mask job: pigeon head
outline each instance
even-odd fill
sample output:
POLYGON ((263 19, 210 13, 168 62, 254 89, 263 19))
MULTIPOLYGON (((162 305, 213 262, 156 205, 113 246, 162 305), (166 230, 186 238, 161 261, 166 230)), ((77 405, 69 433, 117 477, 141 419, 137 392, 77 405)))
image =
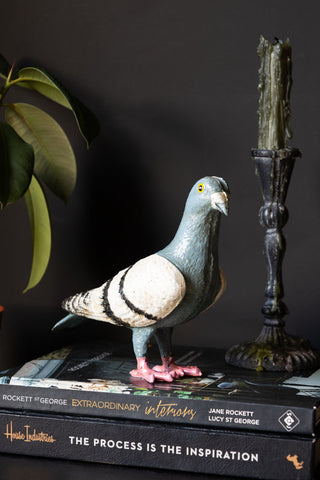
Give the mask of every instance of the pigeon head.
POLYGON ((190 192, 187 202, 189 208, 196 212, 199 211, 213 209, 228 216, 229 210, 229 196, 230 194, 228 186, 225 180, 219 177, 211 176, 207 176, 195 183, 190 192))

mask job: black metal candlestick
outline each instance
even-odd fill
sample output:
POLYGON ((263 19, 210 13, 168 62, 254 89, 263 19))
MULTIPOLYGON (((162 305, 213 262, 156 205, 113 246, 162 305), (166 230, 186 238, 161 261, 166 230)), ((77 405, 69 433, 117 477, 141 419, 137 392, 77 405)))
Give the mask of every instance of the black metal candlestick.
POLYGON ((266 301, 262 309, 264 317, 264 324, 261 332, 254 342, 241 344, 232 347, 226 354, 226 361, 231 364, 251 369, 278 371, 286 370, 291 371, 304 368, 310 368, 319 362, 319 356, 312 348, 307 340, 299 337, 287 335, 284 328, 285 324, 284 317, 289 311, 282 300, 284 293, 282 278, 282 262, 284 257, 286 245, 282 230, 288 219, 288 212, 284 204, 296 158, 301 156, 300 150, 286 148, 279 150, 252 149, 252 154, 261 183, 264 203, 259 212, 260 223, 266 230, 264 241, 264 253, 266 261, 268 278, 265 291, 266 301))

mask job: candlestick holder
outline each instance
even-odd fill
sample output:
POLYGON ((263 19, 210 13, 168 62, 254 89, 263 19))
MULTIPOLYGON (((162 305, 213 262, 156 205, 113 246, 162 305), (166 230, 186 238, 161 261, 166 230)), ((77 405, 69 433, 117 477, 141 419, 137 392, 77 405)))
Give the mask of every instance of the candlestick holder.
POLYGON ((285 252, 286 244, 282 229, 288 220, 288 211, 284 204, 296 158, 301 156, 300 150, 286 148, 279 150, 252 149, 252 154, 256 166, 256 170, 261 182, 264 203, 259 212, 260 224, 266 228, 264 240, 264 253, 267 269, 267 284, 265 290, 266 301, 262 308, 264 323, 262 330, 256 340, 250 343, 245 343, 233 346, 226 354, 226 361, 230 364, 250 369, 274 371, 290 371, 312 367, 319 363, 319 356, 306 339, 300 337, 288 335, 285 331, 285 325, 284 316, 289 312, 282 299, 284 295, 282 276, 282 264, 285 252))

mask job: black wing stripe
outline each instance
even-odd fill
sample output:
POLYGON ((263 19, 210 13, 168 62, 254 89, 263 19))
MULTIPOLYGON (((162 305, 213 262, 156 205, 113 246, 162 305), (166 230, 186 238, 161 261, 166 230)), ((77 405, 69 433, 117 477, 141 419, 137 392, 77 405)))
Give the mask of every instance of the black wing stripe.
POLYGON ((106 284, 103 291, 103 306, 105 314, 112 319, 115 323, 116 324, 120 326, 127 326, 129 325, 120 318, 115 315, 110 306, 110 304, 108 298, 108 292, 110 284, 113 279, 110 279, 106 284))
POLYGON ((138 314, 143 316, 149 320, 158 321, 161 319, 140 309, 133 304, 126 296, 124 292, 124 283, 126 276, 128 272, 132 267, 131 265, 123 274, 119 283, 119 293, 121 297, 128 307, 134 312, 138 314))

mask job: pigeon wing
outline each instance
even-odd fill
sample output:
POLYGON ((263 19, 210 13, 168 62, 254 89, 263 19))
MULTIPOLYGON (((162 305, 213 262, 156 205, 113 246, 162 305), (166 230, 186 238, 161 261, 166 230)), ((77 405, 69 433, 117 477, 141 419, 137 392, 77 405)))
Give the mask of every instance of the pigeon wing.
POLYGON ((74 296, 64 301, 62 306, 70 312, 90 318, 128 327, 143 327, 152 325, 168 316, 179 304, 185 295, 186 285, 183 275, 172 263, 159 255, 153 254, 137 262, 133 266, 121 271, 114 277, 100 287, 74 296))
POLYGON ((139 261, 116 278, 114 280, 110 286, 109 297, 109 303, 113 312, 131 327, 142 327, 154 324, 168 316, 179 304, 185 295, 186 287, 184 278, 180 270, 164 257, 155 254, 147 257, 139 261))

